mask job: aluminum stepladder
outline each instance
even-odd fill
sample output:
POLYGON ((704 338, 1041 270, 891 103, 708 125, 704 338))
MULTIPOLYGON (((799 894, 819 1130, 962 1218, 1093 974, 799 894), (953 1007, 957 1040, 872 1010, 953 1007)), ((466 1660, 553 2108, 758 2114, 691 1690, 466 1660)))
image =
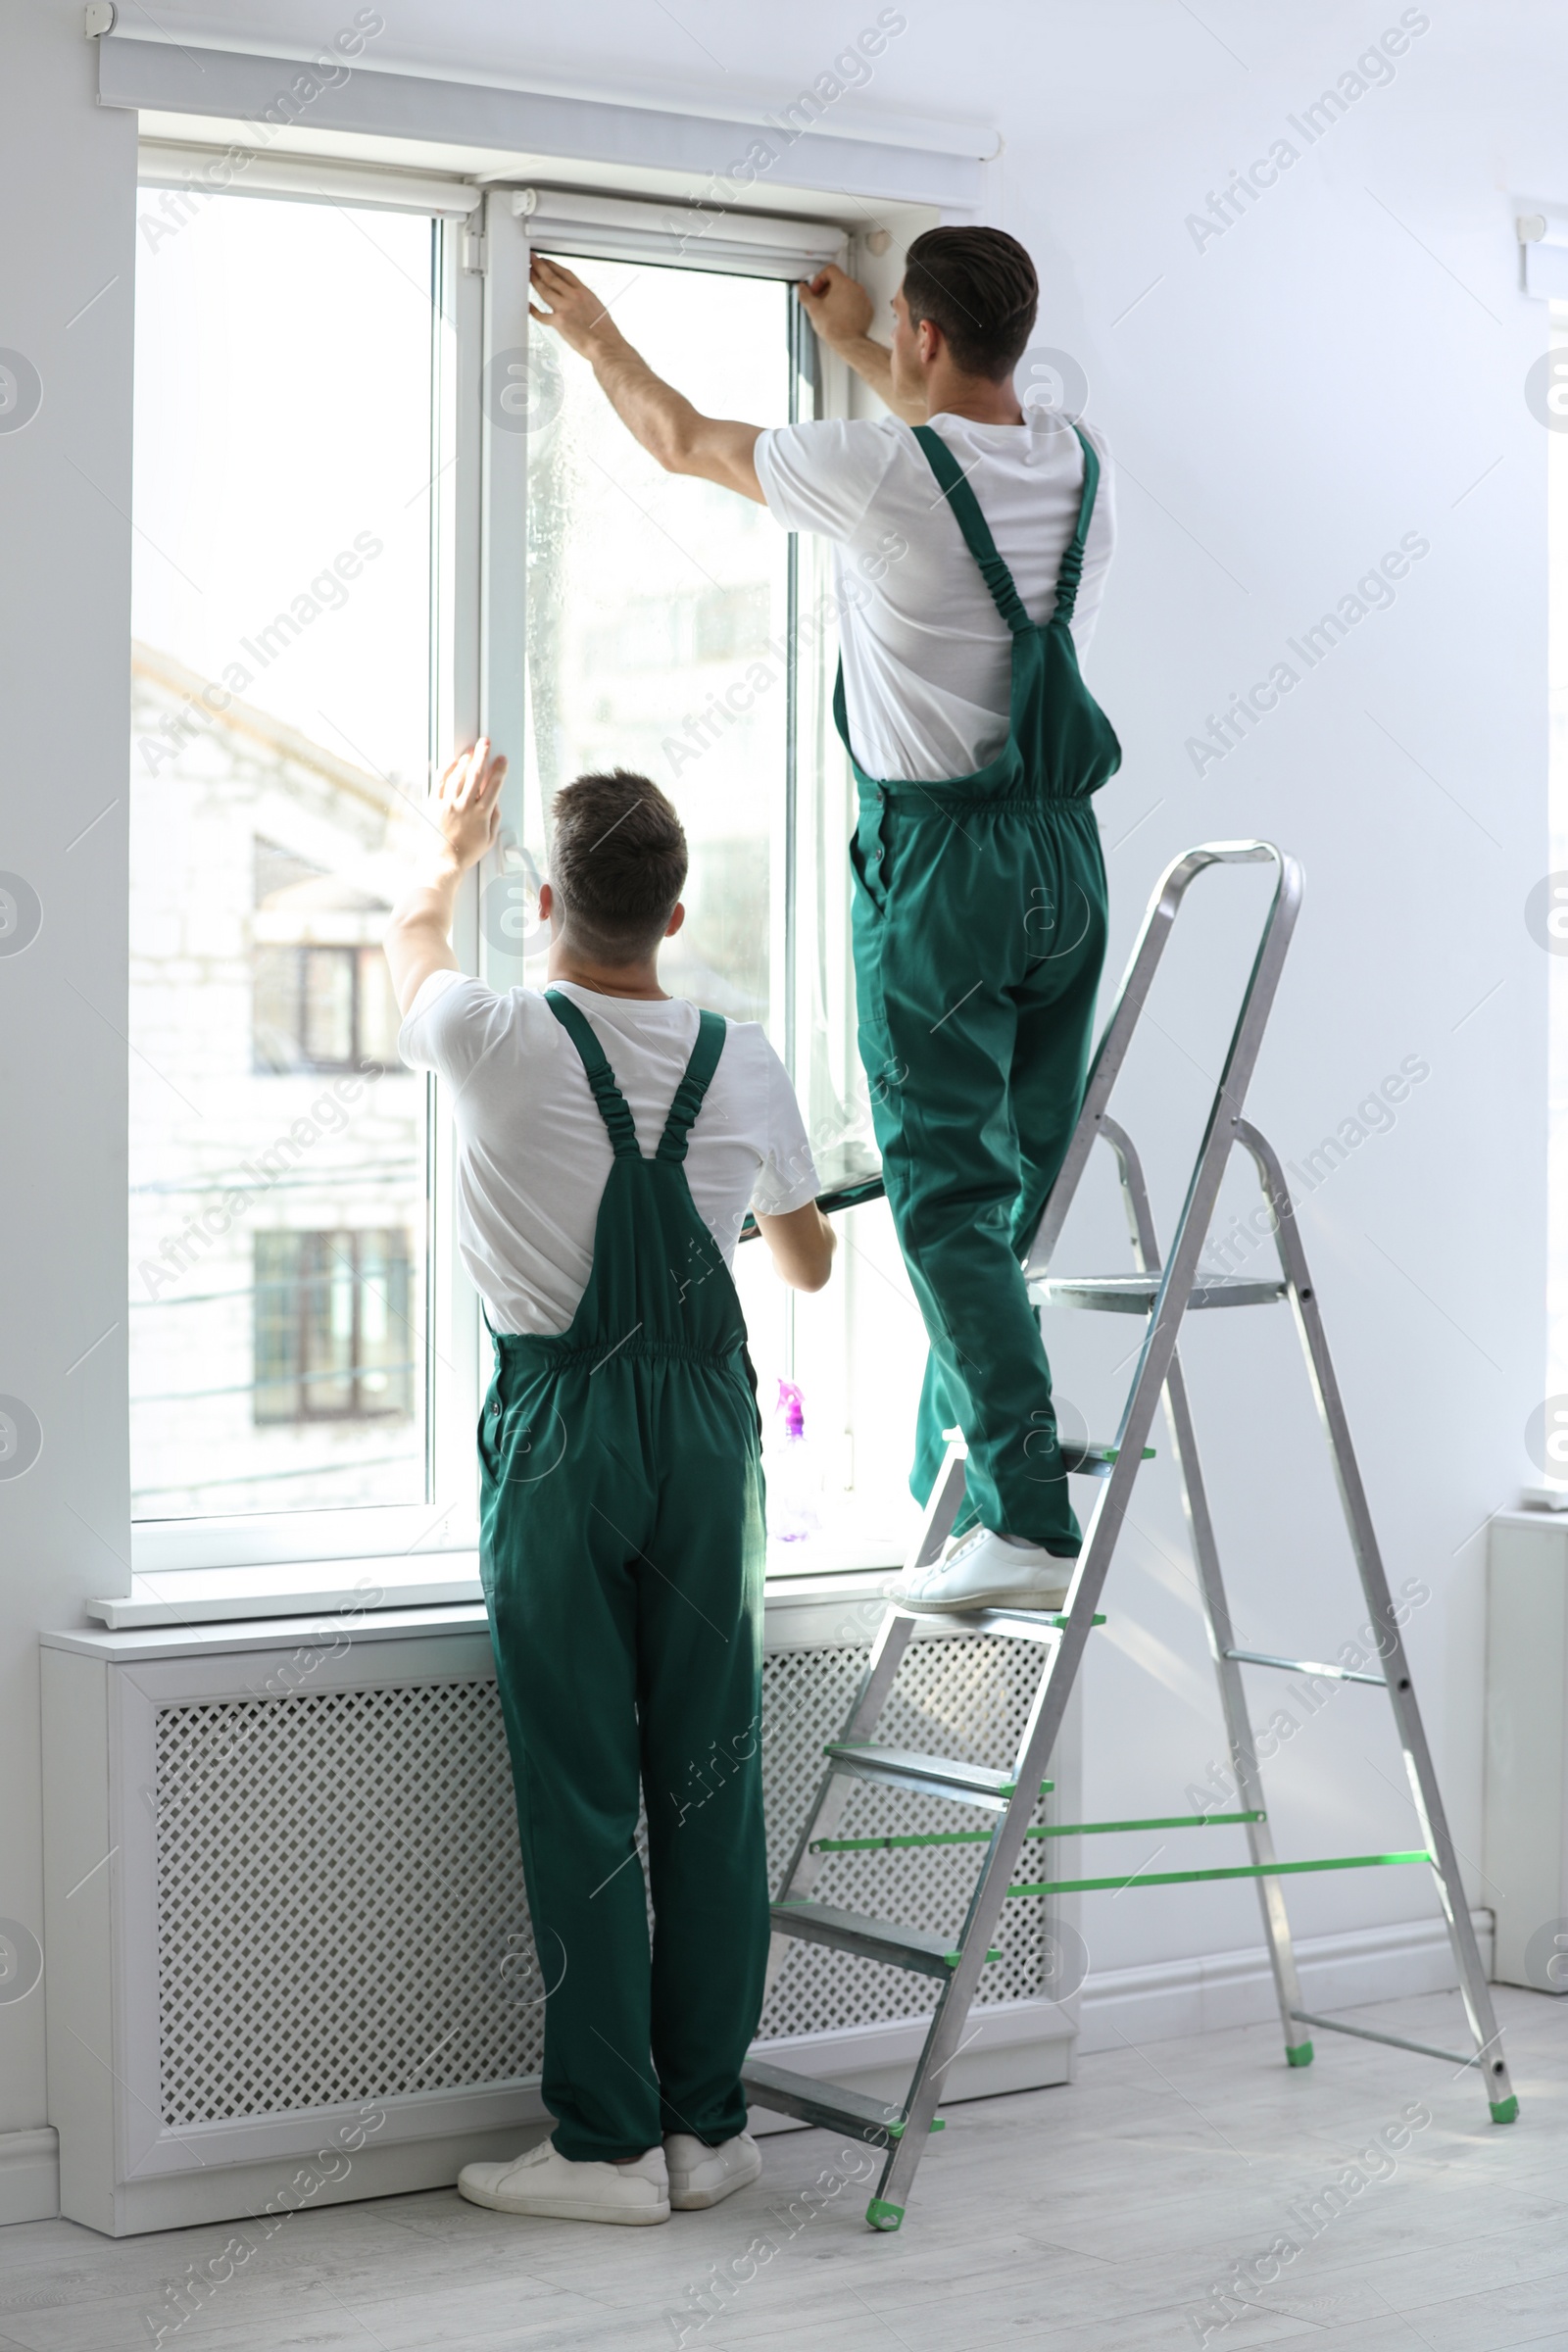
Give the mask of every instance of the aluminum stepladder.
MULTIPOLYGON (((1179 1469, 1240 1810, 1190 1819, 1245 1827, 1250 1857, 1247 1866, 1137 1875, 1139 1886, 1251 1877, 1256 1883, 1290 2065, 1310 2064, 1312 2026, 1415 2051, 1480 2072, 1495 2124, 1517 2115, 1460 1874, 1289 1192, 1278 1157, 1243 1109, 1301 899, 1298 865, 1266 841, 1206 844, 1173 860, 1155 890, 1089 1075, 1082 1112, 1024 1266, 1035 1303, 1148 1315, 1148 1327, 1113 1446, 1062 1446, 1064 1464, 1102 1480, 1061 1615, 990 1609, 942 1624, 1039 1644, 1043 1668, 1014 1759, 1004 1771, 875 1745, 874 1731, 920 1615, 890 1602, 856 1696, 774 1902, 769 1984, 796 1937, 858 1953, 934 1978, 942 1987, 905 2101, 896 2107, 759 2060, 744 2071, 751 2100, 887 2150, 868 2222, 896 2230, 940 2100, 943 2072, 957 2051, 1006 1898, 1120 1887, 1123 1878, 1012 1884, 1026 1838, 1187 1825, 1185 1820, 1030 1827, 1161 1396, 1179 1469), (1176 1345, 1184 1313, 1287 1299, 1293 1306, 1384 1671, 1382 1675, 1237 1647, 1176 1345), (1106 1108, 1186 890, 1207 867, 1272 862, 1277 880, 1167 1261, 1162 1269, 1141 1159, 1106 1108), (1414 1852, 1279 1863, 1274 1852, 1241 1674, 1244 1664, 1387 1688, 1424 1843, 1414 1852), (1455 2054, 1304 2011, 1280 1881, 1292 1872, 1400 1863, 1430 1864, 1448 1929, 1474 2050, 1455 2054), (895 1926, 812 1900, 851 1796, 865 1782, 946 1798, 995 1814, 962 1928, 955 1939, 895 1926), (1102 1278, 1052 1277, 1050 1262, 1097 1138, 1115 1155, 1136 1271, 1102 1278), (1273 1223, 1278 1275, 1200 1275, 1200 1260, 1231 1152, 1238 1143, 1252 1159, 1273 1223)), ((908 1565, 938 1558, 963 1503, 964 1448, 956 1439, 934 1488, 908 1565)))

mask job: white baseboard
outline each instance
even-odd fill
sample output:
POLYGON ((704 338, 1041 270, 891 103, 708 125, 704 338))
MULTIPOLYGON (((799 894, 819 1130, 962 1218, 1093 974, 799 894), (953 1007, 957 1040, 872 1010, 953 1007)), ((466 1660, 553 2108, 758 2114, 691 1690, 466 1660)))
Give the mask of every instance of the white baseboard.
POLYGON ((0 2225, 55 2218, 59 2212, 58 2137, 54 2128, 45 2128, 0 2133, 0 2225))
MULTIPOLYGON (((1277 2015, 1266 1952, 1258 1947, 1089 1975, 1079 2000, 1079 2030, 1075 2036, 1069 2009, 1045 1999, 986 2005, 972 2011, 960 2055, 952 2064, 948 2099, 959 2100, 1061 2084, 1072 2079, 1075 2050, 1092 2051, 1249 2024, 1268 2022, 1277 2015)), ((1296 1945, 1306 2007, 1323 2012, 1453 1987, 1457 1979, 1443 1923, 1422 1921, 1301 1939, 1296 1945)), ((923 2016, 756 2045, 757 2055, 892 2102, 904 2095, 929 2021, 923 2016)), ((277 2186, 278 2165, 223 2167, 206 2180, 185 2176, 130 2185, 112 2228, 123 2233, 234 2216, 266 2201, 277 2186)), ((516 2151, 545 2128, 544 2110, 536 2106, 537 2120, 491 2135, 434 2139, 362 2154, 350 2180, 322 2191, 321 2203, 447 2183, 463 2161, 516 2151)), ((57 2132, 42 2129, 0 2135, 0 2224, 51 2218, 59 2212, 57 2132)), ((803 2129, 786 2116, 754 2108, 750 2128, 760 2133, 803 2129)), ((1471 1914, 1487 1967, 1491 1963, 1492 1914, 1471 1914)))
MULTIPOLYGON (((1119 2047, 1122 2040, 1151 2041, 1271 2020, 1279 2014, 1264 1945, 1235 1951, 1089 1974, 1080 1995, 1080 2052, 1119 2047)), ((1296 1950, 1305 2008, 1322 2013, 1457 1986, 1457 1977, 1446 1925, 1439 1919, 1297 1939, 1296 1950)), ((1471 1914, 1487 1974, 1492 1964, 1493 1918, 1490 1911, 1475 1911, 1471 1914)))

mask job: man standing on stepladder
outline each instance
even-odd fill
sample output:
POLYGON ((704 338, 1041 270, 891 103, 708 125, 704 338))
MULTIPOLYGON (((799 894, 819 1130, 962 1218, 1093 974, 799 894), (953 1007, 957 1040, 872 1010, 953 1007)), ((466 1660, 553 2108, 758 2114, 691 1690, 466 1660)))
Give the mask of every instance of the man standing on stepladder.
POLYGON ((871 297, 835 267, 797 290, 814 327, 894 412, 884 419, 812 421, 770 429, 705 417, 641 361, 588 286, 558 263, 534 258, 535 317, 585 357, 623 422, 666 470, 701 476, 766 505, 780 524, 828 536, 855 594, 840 599, 842 659, 835 711, 858 783, 854 937, 860 1040, 890 1207, 930 1342, 910 1486, 926 1499, 956 1422, 968 1444, 966 1514, 945 1558, 892 1588, 924 1610, 1060 1606, 1081 1540, 1061 1464, 1047 1358, 1020 1266, 1080 1109, 1106 934, 1105 875, 1091 796, 1118 767, 1119 744, 1077 668, 1111 550, 1102 452, 1084 428, 1021 407, 1011 377, 1034 325, 1039 288, 1029 256, 1003 230, 954 227, 927 231, 908 247, 888 348, 870 338, 871 297))

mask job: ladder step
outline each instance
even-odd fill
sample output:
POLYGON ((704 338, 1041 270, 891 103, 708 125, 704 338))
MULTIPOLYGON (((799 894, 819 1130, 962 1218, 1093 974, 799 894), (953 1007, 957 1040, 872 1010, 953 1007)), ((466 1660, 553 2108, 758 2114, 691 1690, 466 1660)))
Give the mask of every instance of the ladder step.
MULTIPOLYGON (((1108 1478, 1121 1450, 1114 1444, 1087 1441, 1081 1442, 1068 1438, 1058 1440, 1062 1467, 1070 1473, 1099 1478, 1108 1478)), ((1146 1446, 1141 1454, 1144 1459, 1154 1458, 1154 1447, 1146 1446)))
MULTIPOLYGON (((861 1779, 899 1788, 942 1795, 1003 1812, 1016 1789, 1016 1781, 1003 1771, 961 1761, 868 1743, 838 1740, 826 1743, 824 1751, 840 1769, 861 1779)), ((1049 1780, 1041 1783, 1041 1793, 1047 1793, 1054 1785, 1049 1780)))
MULTIPOLYGON (((838 1948, 914 1972, 945 1980, 961 1955, 951 1939, 915 1929, 895 1927, 870 1917, 812 1902, 774 1902, 770 1907, 774 1932, 838 1948)), ((987 1952, 988 1961, 1001 1957, 995 1947, 987 1952)))
MULTIPOLYGON (((751 2060, 743 2067, 742 2084, 752 2102, 820 2128, 839 2131, 880 2146, 902 2136, 906 2125, 900 2107, 883 2103, 852 2089, 760 2060, 751 2060)), ((929 2128, 934 2132, 946 2128, 935 2118, 929 2128)))
POLYGON ((1230 1660, 1320 1678, 1364 1684, 1379 1688, 1387 1688, 1386 1678, 1325 1663, 1231 1648, 1222 1653, 1230 1660))
MULTIPOLYGON (((1030 1282, 1029 1293, 1033 1303, 1124 1314, 1150 1314, 1163 1278, 1157 1273, 1135 1272, 1106 1276, 1042 1276, 1030 1282)), ((1189 1296, 1187 1311, 1265 1304, 1287 1298, 1285 1279, 1216 1275, 1200 1278, 1189 1296)))
MULTIPOLYGON (((1070 1619, 1065 1612, 1051 1613, 997 1608, 977 1610, 972 1614, 946 1613, 944 1622, 966 1632, 992 1635, 1002 1638, 1051 1643, 1058 1642, 1070 1619)), ((1104 1613, 1094 1613, 1091 1623, 1097 1627, 1106 1622, 1104 1613)), ((909 1607, 907 1613, 919 1615, 918 1608, 909 1607)))

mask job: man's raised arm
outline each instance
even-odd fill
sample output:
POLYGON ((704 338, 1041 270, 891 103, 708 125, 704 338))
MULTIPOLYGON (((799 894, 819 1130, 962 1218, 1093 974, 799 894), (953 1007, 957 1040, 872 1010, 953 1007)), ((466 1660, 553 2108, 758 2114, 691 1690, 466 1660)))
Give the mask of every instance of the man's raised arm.
POLYGON ((530 301, 530 318, 559 331, 564 341, 590 363, 601 388, 635 438, 666 471, 698 476, 765 504, 756 470, 755 450, 761 426, 703 416, 688 400, 656 374, 624 337, 598 296, 562 264, 534 255, 530 271, 532 286, 550 307, 545 312, 530 301))

